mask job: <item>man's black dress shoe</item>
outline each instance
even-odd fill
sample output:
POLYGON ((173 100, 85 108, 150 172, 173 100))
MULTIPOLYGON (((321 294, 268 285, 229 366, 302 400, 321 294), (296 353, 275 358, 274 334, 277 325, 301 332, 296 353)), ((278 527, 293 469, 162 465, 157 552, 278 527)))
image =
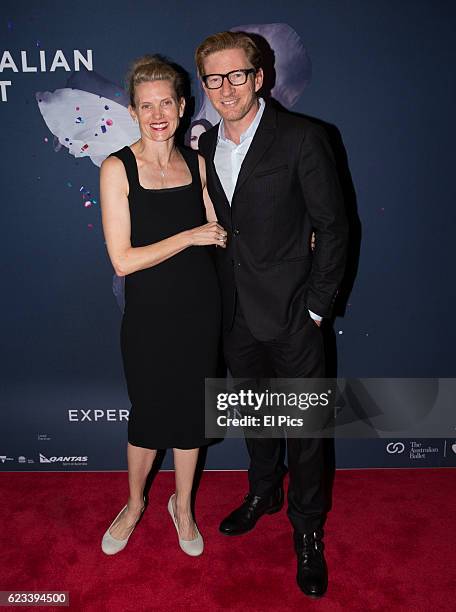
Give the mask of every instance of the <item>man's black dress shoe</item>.
POLYGON ((239 535, 247 532, 254 528, 255 524, 263 514, 272 514, 279 511, 283 507, 284 497, 283 486, 281 485, 268 496, 262 497, 250 494, 247 494, 242 505, 229 514, 221 523, 219 528, 222 533, 226 535, 239 535))
POLYGON ((324 557, 323 532, 321 529, 316 531, 302 534, 295 532, 294 537, 297 556, 297 583, 301 590, 307 595, 315 598, 323 596, 327 590, 328 580, 328 572, 326 562, 324 557))

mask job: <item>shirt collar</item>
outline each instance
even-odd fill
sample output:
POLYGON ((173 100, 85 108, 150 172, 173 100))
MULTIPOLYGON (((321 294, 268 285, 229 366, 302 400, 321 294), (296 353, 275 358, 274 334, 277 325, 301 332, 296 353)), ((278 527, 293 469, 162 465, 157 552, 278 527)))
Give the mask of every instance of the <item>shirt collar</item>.
MULTIPOLYGON (((245 140, 249 138, 253 138, 260 122, 265 108, 265 103, 262 97, 258 99, 259 107, 254 119, 246 131, 241 134, 240 139, 240 144, 242 144, 245 140)), ((224 124, 223 118, 220 120, 218 131, 218 140, 234 144, 232 141, 225 137, 224 124)))

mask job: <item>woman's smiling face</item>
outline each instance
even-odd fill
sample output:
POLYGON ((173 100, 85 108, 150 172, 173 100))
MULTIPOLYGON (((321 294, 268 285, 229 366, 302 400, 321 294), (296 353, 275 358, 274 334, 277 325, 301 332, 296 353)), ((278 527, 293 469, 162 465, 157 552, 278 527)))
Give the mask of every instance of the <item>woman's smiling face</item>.
POLYGON ((130 107, 130 112, 133 117, 137 119, 142 137, 151 140, 158 142, 162 142, 168 140, 174 136, 179 124, 180 119, 183 115, 185 104, 183 97, 179 102, 171 80, 156 80, 140 83, 135 88, 135 108, 130 107))

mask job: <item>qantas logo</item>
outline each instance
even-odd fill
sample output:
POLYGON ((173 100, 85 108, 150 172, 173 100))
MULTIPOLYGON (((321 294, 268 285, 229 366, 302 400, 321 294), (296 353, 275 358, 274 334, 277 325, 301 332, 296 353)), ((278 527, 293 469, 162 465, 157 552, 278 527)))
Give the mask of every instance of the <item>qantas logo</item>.
POLYGON ((89 460, 87 456, 58 456, 60 457, 54 456, 48 458, 41 453, 39 455, 40 459, 40 463, 85 463, 89 460))

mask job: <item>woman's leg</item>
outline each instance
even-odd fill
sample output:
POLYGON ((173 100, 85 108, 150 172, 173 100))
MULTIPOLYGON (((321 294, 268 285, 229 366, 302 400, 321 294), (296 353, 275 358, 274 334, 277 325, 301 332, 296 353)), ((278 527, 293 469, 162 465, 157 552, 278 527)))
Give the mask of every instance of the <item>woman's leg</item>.
POLYGON ((125 539, 128 535, 139 517, 144 504, 143 496, 146 479, 150 471, 156 455, 156 450, 133 446, 128 442, 127 448, 129 491, 127 510, 123 512, 119 519, 110 530, 111 535, 117 539, 125 539))
POLYGON ((179 449, 173 448, 175 469, 176 493, 174 500, 174 512, 178 525, 180 538, 186 540, 193 540, 197 535, 191 509, 191 494, 196 466, 199 452, 199 448, 187 450, 179 449))

